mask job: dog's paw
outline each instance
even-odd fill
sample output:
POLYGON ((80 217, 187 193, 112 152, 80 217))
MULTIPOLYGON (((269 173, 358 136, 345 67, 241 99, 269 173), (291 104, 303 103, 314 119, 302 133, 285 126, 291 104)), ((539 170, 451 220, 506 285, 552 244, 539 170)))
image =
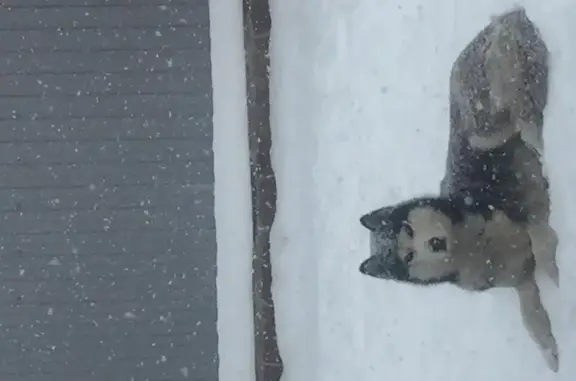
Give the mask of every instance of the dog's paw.
POLYGON ((558 351, 555 343, 553 348, 550 348, 542 349, 542 353, 547 364, 550 370, 554 372, 558 372, 559 368, 559 360, 558 351))

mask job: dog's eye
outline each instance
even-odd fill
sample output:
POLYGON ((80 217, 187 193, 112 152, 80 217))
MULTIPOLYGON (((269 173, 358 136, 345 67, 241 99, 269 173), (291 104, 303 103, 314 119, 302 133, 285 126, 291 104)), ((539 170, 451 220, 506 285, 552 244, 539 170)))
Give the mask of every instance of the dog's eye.
POLYGON ((404 258, 404 260, 406 264, 410 264, 414 259, 415 255, 413 251, 409 251, 404 258))
POLYGON ((428 241, 429 247, 430 247, 432 251, 437 252, 442 251, 446 251, 447 249, 447 242, 446 238, 433 237, 428 241))
POLYGON ((409 237, 413 238, 414 234, 414 232, 411 226, 405 221, 404 223, 403 221, 403 226, 406 233, 409 237))

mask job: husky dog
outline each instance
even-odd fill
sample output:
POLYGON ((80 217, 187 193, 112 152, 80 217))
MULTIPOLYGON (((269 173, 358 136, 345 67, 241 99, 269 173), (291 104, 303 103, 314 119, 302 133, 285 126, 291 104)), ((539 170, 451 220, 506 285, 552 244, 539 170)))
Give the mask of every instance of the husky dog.
POLYGON ((513 287, 517 292, 524 324, 541 351, 550 369, 558 371, 558 351, 548 315, 541 301, 539 289, 535 279, 535 268, 542 268, 558 285, 558 270, 555 259, 557 236, 549 224, 550 200, 541 156, 543 152, 543 114, 547 99, 548 73, 548 51, 535 26, 527 17, 523 8, 515 8, 493 19, 459 55, 452 68, 450 80, 450 135, 446 171, 441 183, 439 196, 419 197, 365 214, 360 219, 361 224, 371 232, 371 256, 360 265, 360 272, 373 277, 423 285, 449 283, 469 291, 482 291, 496 287, 513 287))

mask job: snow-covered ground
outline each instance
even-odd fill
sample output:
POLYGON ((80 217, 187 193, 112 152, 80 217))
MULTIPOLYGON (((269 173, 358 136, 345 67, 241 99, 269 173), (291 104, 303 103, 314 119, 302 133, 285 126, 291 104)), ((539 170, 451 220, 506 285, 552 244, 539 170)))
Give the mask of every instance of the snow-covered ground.
MULTIPOLYGON (((553 203, 553 224, 560 236, 559 259, 562 287, 556 290, 547 279, 542 279, 543 299, 549 310, 560 347, 561 362, 559 375, 550 372, 522 326, 514 293, 507 289, 472 295, 448 286, 423 289, 362 277, 356 269, 368 250, 368 235, 357 220, 367 210, 423 193, 436 192, 443 172, 448 134, 447 93, 450 66, 465 44, 488 22, 491 14, 507 10, 514 2, 507 0, 464 1, 458 0, 419 1, 415 0, 273 0, 272 74, 274 161, 279 190, 278 213, 273 231, 274 287, 280 345, 286 368, 282 381, 392 380, 397 381, 478 381, 575 380, 576 372, 576 297, 572 296, 576 285, 576 204, 571 202, 576 180, 575 142, 576 136, 573 85, 576 81, 576 3, 570 0, 522 1, 530 18, 537 24, 552 54, 550 100, 546 111, 545 146, 553 203)), ((250 252, 250 217, 241 16, 241 2, 234 0, 211 0, 212 44, 215 126, 216 215, 218 230, 218 269, 220 361, 220 381, 253 381, 250 252)))
POLYGON ((286 368, 282 381, 392 380, 397 381, 475 381, 576 380, 576 237, 576 204, 571 202, 576 180, 576 133, 573 89, 576 78, 576 4, 572 0, 522 1, 530 18, 537 24, 551 52, 551 91, 546 115, 545 146, 553 203, 553 224, 560 236, 559 263, 561 270, 561 289, 556 289, 542 276, 543 299, 550 312, 561 355, 560 373, 551 373, 522 326, 515 295, 511 290, 495 290, 473 295, 445 285, 424 289, 362 277, 357 267, 368 251, 368 232, 357 222, 360 215, 368 210, 422 193, 437 192, 443 172, 448 135, 448 79, 450 66, 463 47, 489 22, 491 14, 506 10, 515 3, 508 0, 463 1, 459 0, 273 0, 272 72, 274 163, 279 186, 278 213, 273 231, 274 291, 277 306, 279 339, 286 368))

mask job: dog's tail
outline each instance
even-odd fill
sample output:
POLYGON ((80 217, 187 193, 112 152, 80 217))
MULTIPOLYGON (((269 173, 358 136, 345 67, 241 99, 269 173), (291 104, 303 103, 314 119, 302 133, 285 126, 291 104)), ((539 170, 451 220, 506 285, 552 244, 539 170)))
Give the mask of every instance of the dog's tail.
POLYGON ((541 153, 543 148, 542 135, 543 110, 546 104, 547 90, 547 50, 534 26, 527 16, 524 8, 518 6, 499 16, 493 17, 492 22, 493 28, 488 37, 485 59, 485 71, 490 91, 491 115, 505 115, 510 112, 513 118, 505 129, 501 130, 503 139, 520 132, 525 142, 541 153), (533 62, 529 60, 542 61, 543 67, 535 69, 538 62, 533 62), (541 78, 537 78, 538 71, 546 71, 541 78), (540 79, 546 83, 538 83, 540 79))
POLYGON ((523 70, 525 70, 525 63, 522 57, 522 42, 523 38, 521 28, 529 22, 526 16, 524 8, 518 7, 502 15, 494 17, 492 21, 493 26, 492 31, 488 37, 488 46, 485 57, 485 63, 486 75, 489 82, 491 104, 496 108, 491 111, 496 113, 508 107, 511 102, 517 101, 519 96, 523 89, 523 70))

